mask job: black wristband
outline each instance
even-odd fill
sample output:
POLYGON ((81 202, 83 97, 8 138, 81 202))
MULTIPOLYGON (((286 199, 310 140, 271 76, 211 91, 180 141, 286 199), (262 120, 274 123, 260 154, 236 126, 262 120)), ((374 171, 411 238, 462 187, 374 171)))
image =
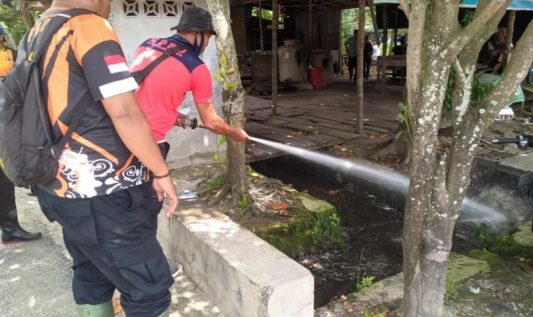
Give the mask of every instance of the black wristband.
POLYGON ((170 172, 171 171, 167 172, 168 173, 160 176, 158 176, 154 174, 153 177, 156 179, 162 179, 170 176, 170 172))

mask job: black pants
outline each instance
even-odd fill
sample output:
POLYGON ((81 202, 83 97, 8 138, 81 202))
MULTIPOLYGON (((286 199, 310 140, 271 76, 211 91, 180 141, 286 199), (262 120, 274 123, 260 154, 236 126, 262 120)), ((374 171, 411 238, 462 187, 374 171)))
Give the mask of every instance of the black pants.
POLYGON ((365 58, 364 61, 364 78, 367 79, 369 78, 371 64, 372 62, 371 58, 369 59, 365 58))
POLYGON ((173 283, 168 263, 156 238, 157 216, 162 207, 150 182, 143 185, 116 192, 110 195, 84 199, 64 199, 47 193, 40 189, 36 190, 40 205, 48 218, 61 224, 66 247, 73 259, 74 276, 72 285, 75 302, 79 304, 89 304, 93 305, 103 303, 111 299, 115 288, 121 292, 121 303, 128 317, 157 317, 170 306, 169 288, 173 283))
POLYGON ((357 67, 357 58, 355 57, 349 57, 348 63, 348 67, 349 75, 350 79, 356 79, 357 67))
POLYGON ((15 210, 16 206, 15 201, 15 192, 13 183, 7 178, 0 168, 0 224, 5 221, 10 220, 10 211, 15 210))

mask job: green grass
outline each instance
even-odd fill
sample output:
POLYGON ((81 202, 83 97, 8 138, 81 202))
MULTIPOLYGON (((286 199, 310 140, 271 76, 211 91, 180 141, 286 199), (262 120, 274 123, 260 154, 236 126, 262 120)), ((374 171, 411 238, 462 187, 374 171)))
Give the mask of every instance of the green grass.
POLYGON ((486 224, 481 224, 479 228, 477 229, 475 234, 478 239, 482 249, 492 252, 501 256, 531 256, 533 253, 531 248, 527 248, 520 245, 514 240, 512 236, 502 236, 496 235, 491 232, 489 228, 486 224))
POLYGON ((348 237, 341 225, 341 221, 336 213, 330 214, 319 213, 316 217, 312 227, 311 232, 313 239, 314 243, 319 246, 324 248, 336 246, 341 247, 346 247, 347 243, 348 237))
POLYGON ((358 280, 356 286, 357 290, 360 292, 362 292, 366 290, 371 286, 374 284, 375 277, 373 276, 363 276, 362 278, 358 278, 358 280))
POLYGON ((448 279, 447 278, 445 287, 446 293, 446 294, 448 297, 452 296, 456 294, 456 285, 454 281, 450 279, 448 279))
POLYGON ((208 195, 212 195, 215 191, 219 190, 223 185, 222 178, 223 177, 219 176, 209 181, 205 186, 205 191, 208 195))
POLYGON ((249 196, 247 194, 243 194, 239 200, 237 208, 237 213, 241 216, 243 216, 246 212, 250 204, 249 196))

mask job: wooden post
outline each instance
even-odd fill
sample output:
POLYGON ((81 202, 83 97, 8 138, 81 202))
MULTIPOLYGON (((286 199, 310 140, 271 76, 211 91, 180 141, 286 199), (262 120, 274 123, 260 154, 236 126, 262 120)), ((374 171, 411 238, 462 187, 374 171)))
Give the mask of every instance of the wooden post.
POLYGON ((278 92, 278 33, 279 15, 278 0, 272 0, 272 8, 273 12, 272 19, 272 115, 276 115, 277 110, 278 92))
POLYGON ((394 48, 397 44, 398 26, 399 12, 400 10, 397 6, 395 9, 395 16, 393 38, 391 45, 391 48, 394 48))
POLYGON ((388 51, 387 47, 388 35, 388 21, 387 4, 384 4, 383 7, 383 13, 382 11, 383 19, 383 25, 382 44, 383 42, 382 51, 382 56, 384 57, 386 56, 388 51))
POLYGON ((260 45, 260 51, 263 52, 264 50, 264 40, 262 14, 262 0, 259 0, 259 19, 260 45))
POLYGON ((388 49, 387 45, 388 37, 388 23, 387 4, 383 5, 383 23, 382 54, 382 61, 380 75, 380 81, 381 91, 383 94, 384 90, 386 81, 386 61, 388 49))
POLYGON ((313 0, 309 0, 308 15, 309 26, 308 27, 309 49, 309 52, 310 54, 313 47, 313 15, 313 0))
POLYGON ((364 72, 364 48, 365 26, 365 0, 359 0, 359 18, 357 38, 357 75, 356 85, 357 107, 357 133, 362 136, 364 133, 364 120, 363 116, 364 94, 363 88, 364 72))
POLYGON ((515 11, 508 11, 507 32, 507 39, 506 46, 508 51, 511 52, 508 56, 508 61, 509 61, 511 57, 513 41, 514 29, 516 13, 515 11))
POLYGON ((380 42, 378 25, 377 23, 375 7, 374 2, 373 0, 366 0, 368 1, 368 5, 370 9, 371 16, 373 25, 375 40, 376 40, 376 44, 379 45, 380 42))

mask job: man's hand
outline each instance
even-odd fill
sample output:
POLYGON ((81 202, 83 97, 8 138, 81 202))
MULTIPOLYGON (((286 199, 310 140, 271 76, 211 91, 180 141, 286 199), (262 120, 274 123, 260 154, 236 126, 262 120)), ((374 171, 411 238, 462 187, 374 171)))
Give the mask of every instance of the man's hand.
POLYGON ((203 124, 203 127, 209 130, 214 133, 224 135, 229 137, 236 141, 244 142, 250 138, 241 128, 233 127, 229 125, 220 117, 219 117, 213 104, 214 103, 208 103, 206 104, 197 104, 197 109, 203 124))
POLYGON ((233 130, 231 134, 229 135, 234 141, 243 142, 247 141, 249 138, 248 134, 242 129, 240 128, 233 128, 233 130))
POLYGON ((160 202, 164 200, 165 196, 167 199, 167 209, 165 214, 166 218, 170 219, 174 213, 178 205, 178 200, 177 193, 175 185, 170 176, 167 177, 153 180, 153 185, 156 192, 158 196, 158 199, 160 202))

